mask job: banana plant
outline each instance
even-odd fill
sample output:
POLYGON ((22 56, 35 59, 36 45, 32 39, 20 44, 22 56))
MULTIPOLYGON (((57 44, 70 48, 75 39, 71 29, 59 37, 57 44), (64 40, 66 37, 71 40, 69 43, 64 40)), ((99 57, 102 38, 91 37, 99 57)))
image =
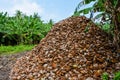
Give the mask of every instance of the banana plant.
POLYGON ((6 13, 1 12, 0 15, 0 44, 8 43, 5 41, 9 41, 10 44, 12 44, 13 42, 10 43, 10 41, 15 41, 18 43, 16 44, 29 44, 38 43, 42 38, 46 36, 47 32, 51 29, 53 23, 51 19, 50 22, 46 23, 44 23, 44 22, 37 13, 35 13, 32 15, 28 16, 24 14, 20 11, 16 11, 16 14, 13 16, 12 17, 7 15, 7 11, 6 13))

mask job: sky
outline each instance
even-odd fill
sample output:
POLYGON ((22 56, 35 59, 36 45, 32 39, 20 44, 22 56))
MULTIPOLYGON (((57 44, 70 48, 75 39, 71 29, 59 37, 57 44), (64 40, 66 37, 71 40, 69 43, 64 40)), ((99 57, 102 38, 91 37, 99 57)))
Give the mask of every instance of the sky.
POLYGON ((27 15, 31 15, 35 13, 38 13, 42 20, 46 21, 45 22, 50 20, 51 19, 56 22, 57 22, 68 17, 72 15, 76 7, 81 0, 0 0, 0 12, 8 12, 9 16, 14 16, 16 11, 16 10, 20 10, 21 11, 27 15))

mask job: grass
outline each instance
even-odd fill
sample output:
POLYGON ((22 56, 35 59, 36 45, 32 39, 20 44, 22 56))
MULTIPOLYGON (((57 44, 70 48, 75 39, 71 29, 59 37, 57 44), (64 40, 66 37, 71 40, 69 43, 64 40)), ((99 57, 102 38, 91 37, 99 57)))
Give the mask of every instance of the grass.
POLYGON ((109 77, 108 73, 103 73, 102 76, 102 80, 108 80, 108 75, 109 77))
MULTIPOLYGON (((109 80, 109 76, 108 73, 104 72, 106 73, 103 73, 101 77, 102 79, 103 80, 109 80)), ((120 71, 119 71, 115 73, 113 79, 114 80, 120 80, 120 71)))
POLYGON ((23 45, 9 46, 2 46, 1 44, 0 49, 0 55, 5 55, 14 54, 22 52, 31 50, 35 45, 23 45))

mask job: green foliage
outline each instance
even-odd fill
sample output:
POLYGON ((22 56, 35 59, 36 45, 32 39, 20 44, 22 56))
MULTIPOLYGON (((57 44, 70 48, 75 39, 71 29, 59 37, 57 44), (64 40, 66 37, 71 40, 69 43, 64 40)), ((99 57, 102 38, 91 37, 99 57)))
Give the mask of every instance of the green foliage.
POLYGON ((119 44, 120 42, 120 34, 119 36, 120 32, 120 25, 119 27, 120 23, 120 7, 119 3, 120 5, 120 0, 82 0, 77 6, 74 12, 73 16, 78 16, 82 14, 85 14, 83 15, 90 13, 90 19, 94 20, 94 21, 99 19, 102 21, 98 22, 103 25, 103 29, 111 34, 111 32, 113 36, 112 38, 114 47, 116 47, 116 52, 118 48, 119 50, 120 46, 119 44), (82 7, 80 6, 86 5, 92 3, 90 2, 94 2, 94 3, 92 7, 88 7, 83 9, 79 9, 82 7), (94 13, 97 12, 100 14, 95 16, 92 14, 94 13), (107 27, 109 26, 105 24, 108 23, 109 23, 110 27, 107 27), (110 28, 112 29, 109 29, 110 28))
POLYGON ((33 15, 28 16, 19 11, 17 11, 15 15, 16 16, 10 17, 6 14, 8 13, 5 13, 1 12, 0 15, 0 44, 7 45, 25 44, 35 44, 39 43, 40 40, 44 37, 45 37, 48 32, 51 28, 53 24, 53 22, 51 19, 48 23, 44 23, 44 20, 43 22, 37 13, 33 13, 35 14, 33 15))
POLYGON ((101 11, 105 11, 105 7, 104 4, 106 0, 82 0, 77 6, 75 9, 73 16, 76 16, 77 13, 77 17, 78 16, 83 13, 83 14, 87 14, 92 11, 97 12, 101 11), (92 2, 95 2, 92 7, 88 7, 84 9, 80 9, 82 10, 79 9, 84 5, 86 5, 92 2))
MULTIPOLYGON (((116 72, 113 78, 113 80, 120 80, 120 71, 116 72)), ((103 80, 109 80, 109 76, 108 73, 103 73, 101 77, 102 79, 103 80)))
POLYGON ((84 31, 86 34, 89 30, 89 26, 87 26, 84 31))
POLYGON ((102 80, 108 80, 108 73, 103 73, 102 76, 102 80))
POLYGON ((84 0, 85 2, 85 4, 88 4, 92 1, 96 1, 94 0, 84 0))
POLYGON ((6 55, 13 54, 17 53, 31 50, 35 45, 18 45, 14 46, 0 46, 0 55, 6 55))
POLYGON ((120 80, 120 71, 116 73, 115 74, 114 79, 112 80, 120 80))
POLYGON ((94 7, 92 7, 94 6, 83 9, 79 10, 82 6, 91 2, 92 1, 96 1, 94 0, 82 0, 77 6, 75 9, 73 16, 79 16, 82 12, 84 14, 88 14, 90 11, 94 9, 94 7))
POLYGON ((112 29, 109 23, 106 23, 102 25, 101 29, 108 33, 112 34, 112 31, 113 27, 112 29))
MULTIPOLYGON (((75 9, 73 16, 80 16, 81 14, 85 14, 83 15, 88 14, 92 11, 95 13, 96 12, 103 12, 99 14, 95 16, 94 15, 94 19, 97 19, 102 17, 106 15, 111 16, 111 14, 114 8, 115 10, 116 6, 117 8, 119 3, 118 1, 120 0, 83 0, 80 2, 79 3, 75 9), (84 5, 86 5, 92 3, 90 2, 94 2, 93 6, 92 7, 88 7, 83 9, 79 9, 84 5), (110 10, 107 10, 108 9, 110 10)), ((119 16, 118 17, 119 19, 119 16)))
POLYGON ((94 8, 90 7, 85 9, 80 10, 78 9, 84 5, 84 2, 83 1, 79 3, 74 12, 73 16, 80 16, 81 13, 85 14, 90 13, 88 12, 94 8))

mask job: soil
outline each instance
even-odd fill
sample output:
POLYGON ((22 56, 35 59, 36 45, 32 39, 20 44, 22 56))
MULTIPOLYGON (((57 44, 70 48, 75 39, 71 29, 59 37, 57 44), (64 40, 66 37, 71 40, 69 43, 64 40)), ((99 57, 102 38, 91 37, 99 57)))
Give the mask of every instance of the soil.
POLYGON ((27 51, 25 52, 20 53, 9 55, 0 55, 0 80, 10 80, 9 75, 10 77, 10 72, 13 66, 14 63, 15 65, 16 60, 27 53, 27 51))

